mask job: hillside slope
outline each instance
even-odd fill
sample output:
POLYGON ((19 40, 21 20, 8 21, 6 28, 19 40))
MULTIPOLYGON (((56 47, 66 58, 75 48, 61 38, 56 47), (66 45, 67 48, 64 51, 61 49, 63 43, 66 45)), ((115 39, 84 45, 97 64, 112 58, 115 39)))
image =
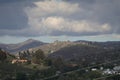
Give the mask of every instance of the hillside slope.
POLYGON ((107 61, 111 60, 118 59, 120 58, 120 53, 119 55, 120 51, 120 48, 108 48, 110 47, 106 48, 99 46, 91 45, 77 44, 79 45, 74 45, 69 47, 63 48, 57 51, 52 54, 49 55, 49 57, 55 57, 53 58, 60 57, 61 57, 65 60, 75 60, 82 61, 86 61, 90 63, 90 62, 99 61, 97 62, 107 61))

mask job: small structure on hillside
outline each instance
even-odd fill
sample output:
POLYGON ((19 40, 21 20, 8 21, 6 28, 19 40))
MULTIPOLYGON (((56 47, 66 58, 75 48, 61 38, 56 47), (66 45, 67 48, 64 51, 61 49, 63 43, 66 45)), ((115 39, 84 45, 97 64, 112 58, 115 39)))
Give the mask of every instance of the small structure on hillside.
POLYGON ((12 64, 19 63, 24 63, 28 62, 28 60, 22 59, 18 60, 20 59, 13 59, 12 62, 12 64))
POLYGON ((97 68, 92 68, 91 71, 97 71, 97 68))

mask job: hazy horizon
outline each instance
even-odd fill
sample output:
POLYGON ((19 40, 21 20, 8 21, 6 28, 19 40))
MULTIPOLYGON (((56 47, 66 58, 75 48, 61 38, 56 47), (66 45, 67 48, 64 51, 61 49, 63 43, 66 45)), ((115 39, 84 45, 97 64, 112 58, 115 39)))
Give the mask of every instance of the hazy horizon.
POLYGON ((16 38, 17 39, 13 38, 12 40, 8 41, 6 40, 8 39, 3 40, 5 41, 1 40, 0 44, 15 44, 23 42, 31 39, 40 41, 46 43, 52 43, 58 40, 59 41, 79 41, 79 40, 83 41, 87 41, 98 42, 102 42, 115 41, 120 41, 120 40, 114 39, 116 40, 96 40, 91 38, 90 40, 89 38, 89 40, 84 37, 84 39, 79 38, 81 39, 77 38, 78 39, 71 37, 67 38, 67 39, 64 37, 58 39, 57 37, 53 37, 52 39, 52 36, 50 40, 50 37, 48 40, 45 36, 44 38, 20 38, 22 39, 16 38), (63 38, 64 38, 64 39, 63 40, 63 38), (13 39, 14 39, 14 40, 13 41, 13 39))

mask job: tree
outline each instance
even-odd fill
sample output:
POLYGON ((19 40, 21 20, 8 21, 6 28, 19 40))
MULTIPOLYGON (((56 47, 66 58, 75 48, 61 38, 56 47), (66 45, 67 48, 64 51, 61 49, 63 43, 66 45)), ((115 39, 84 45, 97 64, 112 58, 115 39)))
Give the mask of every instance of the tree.
POLYGON ((49 66, 53 65, 52 64, 52 59, 48 58, 46 58, 44 64, 44 65, 49 66))
POLYGON ((30 57, 30 53, 29 50, 26 51, 28 57, 29 55, 30 57))
POLYGON ((23 55, 20 51, 19 53, 19 58, 22 59, 23 59, 23 55))
POLYGON ((38 50, 34 53, 32 55, 32 62, 36 64, 41 64, 45 58, 44 52, 40 49, 38 50))
POLYGON ((7 60, 7 53, 5 52, 1 49, 0 50, 0 61, 3 62, 6 58, 7 60))

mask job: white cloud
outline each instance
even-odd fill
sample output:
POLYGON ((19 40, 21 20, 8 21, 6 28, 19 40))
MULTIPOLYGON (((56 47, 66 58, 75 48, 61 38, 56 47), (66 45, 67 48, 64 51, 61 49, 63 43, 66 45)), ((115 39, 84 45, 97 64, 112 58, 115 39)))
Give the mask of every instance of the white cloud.
POLYGON ((62 2, 58 2, 54 0, 50 1, 44 1, 34 2, 34 5, 37 7, 29 7, 25 8, 25 12, 27 13, 28 17, 39 17, 51 14, 65 15, 69 15, 74 13, 80 10, 79 6, 76 2, 76 4, 73 4, 61 1, 62 2))
POLYGON ((108 24, 102 24, 102 25, 97 23, 89 22, 84 20, 78 21, 73 20, 65 19, 61 17, 46 17, 48 18, 43 18, 40 22, 38 19, 34 19, 31 23, 32 27, 31 25, 31 30, 35 30, 34 31, 39 33, 40 34, 49 35, 54 34, 56 33, 52 33, 57 31, 64 32, 61 34, 65 34, 67 32, 76 33, 74 34, 86 33, 84 32, 89 33, 100 33, 109 32, 111 30, 111 26, 108 24))
POLYGON ((33 7, 29 7, 25 8, 25 11, 28 17, 28 23, 30 27, 28 30, 29 31, 33 34, 42 35, 57 35, 55 34, 59 35, 57 34, 58 32, 60 36, 61 35, 70 35, 71 33, 74 34, 80 35, 82 34, 97 33, 101 34, 106 33, 110 31, 111 31, 111 26, 109 24, 105 23, 106 24, 101 24, 93 22, 91 22, 87 20, 76 20, 72 19, 72 20, 69 18, 72 13, 73 16, 74 12, 76 15, 77 11, 81 11, 82 10, 78 4, 76 3, 72 4, 74 3, 62 2, 64 1, 58 2, 54 0, 51 1, 43 1, 35 2, 33 3, 37 6, 33 7), (62 33, 59 33, 60 31, 62 33), (67 16, 66 18, 64 17, 67 16))

